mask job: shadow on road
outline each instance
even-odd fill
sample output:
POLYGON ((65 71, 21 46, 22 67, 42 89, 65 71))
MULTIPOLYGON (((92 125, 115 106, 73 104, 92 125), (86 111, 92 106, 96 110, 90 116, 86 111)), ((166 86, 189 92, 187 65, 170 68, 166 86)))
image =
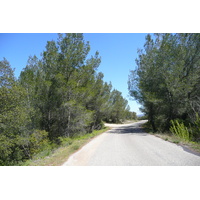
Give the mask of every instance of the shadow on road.
POLYGON ((124 127, 114 128, 107 132, 114 134, 132 134, 137 135, 135 134, 143 136, 147 136, 148 134, 144 132, 143 128, 131 126, 127 126, 129 127, 124 127))
POLYGON ((193 154, 197 156, 200 156, 200 153, 195 151, 196 150, 190 149, 190 148, 183 145, 178 145, 181 146, 182 149, 187 152, 193 154))

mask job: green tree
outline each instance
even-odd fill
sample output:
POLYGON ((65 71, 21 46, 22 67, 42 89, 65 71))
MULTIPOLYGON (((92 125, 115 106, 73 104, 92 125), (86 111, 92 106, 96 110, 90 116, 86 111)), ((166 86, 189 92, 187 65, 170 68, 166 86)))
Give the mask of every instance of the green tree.
POLYGON ((164 130, 168 130, 170 126, 170 121, 177 118, 187 121, 194 121, 195 117, 195 112, 198 111, 197 95, 196 91, 200 76, 199 61, 200 50, 198 45, 200 41, 200 34, 155 34, 153 40, 151 35, 147 35, 144 49, 138 51, 139 56, 136 62, 138 68, 130 73, 129 80, 129 87, 130 95, 143 105, 143 110, 147 115, 150 123, 155 132, 157 129, 164 130), (195 94, 196 99, 190 96, 195 94))
POLYGON ((115 123, 122 123, 126 118, 127 120, 127 114, 129 111, 130 107, 128 105, 128 101, 122 97, 122 93, 115 89, 112 91, 110 91, 110 96, 107 102, 108 102, 107 107, 107 113, 106 111, 105 121, 115 123))
POLYGON ((34 108, 35 113, 33 119, 38 119, 33 122, 34 126, 33 127, 38 129, 45 130, 49 133, 50 140, 57 140, 58 137, 63 136, 72 137, 75 133, 78 134, 86 131, 94 120, 93 110, 88 109, 87 106, 92 93, 91 89, 96 77, 95 71, 98 67, 100 63, 99 53, 97 51, 95 55, 88 59, 86 59, 90 49, 89 43, 84 41, 82 34, 59 34, 58 41, 47 41, 46 50, 42 53, 42 57, 40 61, 36 57, 30 58, 28 64, 20 76, 21 83, 29 93, 27 97, 30 100, 31 108, 34 108), (37 112, 37 118, 34 117, 37 112))
POLYGON ((0 165, 12 165, 23 159, 27 156, 22 146, 18 142, 17 137, 26 134, 27 129, 27 125, 29 121, 26 111, 25 104, 25 94, 26 94, 25 90, 21 87, 19 85, 15 80, 13 71, 10 66, 9 62, 4 58, 4 60, 0 62, 0 120, 0 165))

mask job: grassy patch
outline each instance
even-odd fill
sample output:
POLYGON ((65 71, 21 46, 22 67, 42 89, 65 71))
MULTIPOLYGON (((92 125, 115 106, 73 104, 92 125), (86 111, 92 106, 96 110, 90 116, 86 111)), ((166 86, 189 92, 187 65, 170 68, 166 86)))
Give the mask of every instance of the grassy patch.
POLYGON ((26 161, 23 165, 28 166, 59 166, 66 162, 69 156, 75 152, 87 143, 93 138, 98 135, 110 129, 108 127, 104 128, 104 129, 96 131, 96 130, 89 134, 84 135, 82 136, 76 137, 72 139, 67 139, 62 141, 62 146, 59 147, 50 152, 47 152, 45 149, 45 152, 40 152, 40 154, 38 154, 31 160, 26 161))

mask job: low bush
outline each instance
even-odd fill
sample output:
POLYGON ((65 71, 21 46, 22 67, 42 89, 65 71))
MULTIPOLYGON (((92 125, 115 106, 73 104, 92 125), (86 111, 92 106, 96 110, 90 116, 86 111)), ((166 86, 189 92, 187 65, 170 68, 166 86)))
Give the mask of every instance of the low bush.
POLYGON ((48 132, 47 132, 44 130, 36 130, 31 134, 30 139, 30 151, 31 155, 37 154, 38 153, 42 151, 48 149, 46 150, 51 149, 50 142, 48 138, 48 132))

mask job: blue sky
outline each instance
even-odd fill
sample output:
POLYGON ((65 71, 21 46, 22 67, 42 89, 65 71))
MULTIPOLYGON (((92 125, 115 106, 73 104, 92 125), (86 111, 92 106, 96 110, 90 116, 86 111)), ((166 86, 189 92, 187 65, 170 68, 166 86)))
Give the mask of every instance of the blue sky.
MULTIPOLYGON (((137 57, 137 49, 143 47, 145 40, 145 33, 136 33, 84 33, 84 39, 90 42, 91 50, 89 55, 94 55, 95 51, 99 51, 101 58, 101 64, 98 70, 99 72, 103 72, 104 76, 104 81, 111 82, 114 88, 122 92, 123 97, 127 99, 131 108, 131 111, 135 111, 139 114, 140 113, 139 109, 140 105, 133 101, 128 97, 128 87, 127 83, 130 70, 135 69, 135 60, 137 57)), ((29 55, 40 57, 40 54, 45 48, 47 41, 57 39, 57 34, 53 33, 40 33, 36 33, 30 34, 32 33, 13 34, 15 33, 6 34, 0 33, 0 61, 5 57, 10 63, 12 68, 15 68, 15 76, 18 77, 21 71, 26 65, 29 55)))

